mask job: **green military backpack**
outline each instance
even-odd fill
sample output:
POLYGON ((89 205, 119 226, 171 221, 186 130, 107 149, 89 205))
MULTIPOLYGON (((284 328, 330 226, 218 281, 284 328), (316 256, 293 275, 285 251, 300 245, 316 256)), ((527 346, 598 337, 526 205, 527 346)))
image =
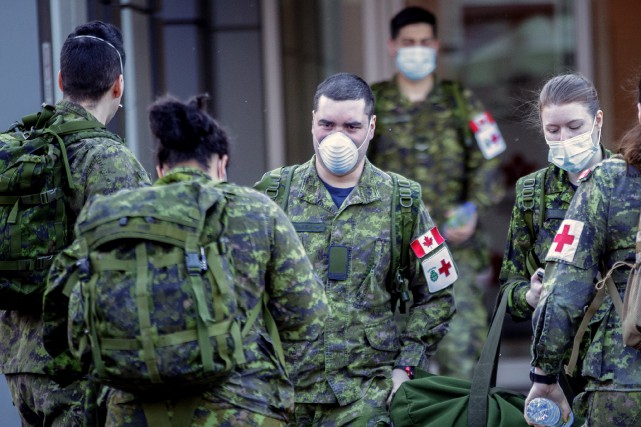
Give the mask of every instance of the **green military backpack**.
POLYGON ((97 121, 82 120, 63 123, 61 117, 54 118, 55 106, 45 105, 39 113, 25 117, 5 132, 0 134, 0 310, 19 310, 40 311, 48 270, 55 255, 71 242, 71 229, 73 222, 65 198, 67 192, 73 190, 65 144, 70 134, 76 134, 73 139, 91 137, 107 133, 103 124, 97 121))
POLYGON ((69 307, 69 319, 85 319, 82 328, 71 328, 72 350, 77 358, 91 351, 90 375, 101 383, 136 393, 175 394, 222 380, 238 365, 245 363, 242 338, 254 323, 262 305, 258 304, 249 313, 242 330, 239 322, 230 244, 226 237, 226 194, 218 186, 193 182, 177 182, 171 184, 122 191, 109 196, 96 197, 84 210, 76 225, 80 259, 77 263, 77 279, 72 276, 66 284, 72 286, 69 307))
MULTIPOLYGON (((392 210, 394 214, 391 219, 391 241, 396 243, 399 232, 401 237, 401 245, 392 244, 392 259, 393 265, 390 269, 387 281, 387 288, 391 295, 391 309, 394 313, 398 304, 400 313, 406 313, 407 303, 410 299, 407 277, 408 273, 410 245, 419 206, 421 202, 421 189, 417 182, 408 180, 402 176, 392 172, 386 172, 392 177, 393 183, 392 210)), ((279 168, 265 174, 260 181, 254 184, 254 188, 263 192, 274 201, 286 212, 288 203, 291 182, 295 171, 298 165, 294 165, 279 168)))

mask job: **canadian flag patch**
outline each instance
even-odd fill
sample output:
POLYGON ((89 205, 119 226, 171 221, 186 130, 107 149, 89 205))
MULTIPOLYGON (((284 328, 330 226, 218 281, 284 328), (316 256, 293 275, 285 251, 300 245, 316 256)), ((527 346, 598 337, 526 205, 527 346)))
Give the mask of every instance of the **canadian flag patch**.
POLYGON ((506 144, 498 127, 495 121, 489 112, 484 112, 477 115, 469 122, 469 126, 475 136, 478 145, 484 157, 489 160, 495 157, 506 150, 506 144))
POLYGON ((548 252, 546 258, 561 260, 568 262, 572 262, 576 252, 584 225, 584 223, 580 221, 565 219, 561 224, 556 234, 548 252))
POLYGON ((423 271, 428 284, 428 288, 431 293, 437 292, 449 286, 457 280, 458 276, 457 270, 447 246, 444 246, 436 251, 432 255, 421 262, 423 271))
POLYGON ((442 244, 444 242, 444 238, 440 234, 437 228, 438 227, 434 227, 410 243, 410 246, 418 258, 422 258, 442 244))

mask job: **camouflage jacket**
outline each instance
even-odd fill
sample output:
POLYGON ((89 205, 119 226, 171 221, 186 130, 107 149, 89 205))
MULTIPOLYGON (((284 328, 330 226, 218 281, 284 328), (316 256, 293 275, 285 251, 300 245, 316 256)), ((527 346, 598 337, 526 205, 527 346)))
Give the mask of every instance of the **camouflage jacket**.
POLYGON ((500 201, 504 194, 504 188, 498 176, 500 160, 499 156, 486 161, 469 128, 469 121, 477 114, 486 110, 480 101, 467 89, 462 90, 466 114, 459 108, 452 90, 454 83, 440 80, 422 103, 414 103, 401 94, 395 79, 371 85, 376 99, 376 109, 377 122, 375 138, 371 141, 368 156, 377 167, 400 173, 421 184, 424 201, 435 223, 444 224, 446 211, 468 200, 474 202, 479 209, 479 216, 483 217, 483 209, 500 201))
MULTIPOLYGON (((225 211, 227 224, 225 234, 231 247, 234 272, 234 288, 237 293, 241 324, 254 306, 261 305, 264 293, 269 295, 268 307, 278 327, 282 342, 301 342, 319 335, 327 313, 327 302, 323 288, 316 276, 291 224, 283 212, 266 196, 251 189, 228 183, 215 184, 205 172, 192 168, 176 168, 153 185, 161 185, 182 181, 195 181, 213 185, 222 192, 227 200, 225 211)), ((265 324, 263 315, 259 314, 258 320, 243 339, 247 363, 238 367, 223 384, 217 384, 207 391, 207 400, 224 402, 278 419, 285 419, 285 412, 293 406, 293 386, 277 357, 271 338, 265 324)), ((49 292, 65 280, 65 272, 78 258, 75 243, 59 256, 51 271, 49 292)), ((84 330, 83 319, 77 319, 70 313, 69 335, 77 340, 84 330)), ((120 395, 117 400, 122 402, 137 397, 131 394, 113 390, 120 395)), ((79 223, 91 208, 91 202, 80 212, 79 223)))
MULTIPOLYGON (((73 135, 65 138, 72 179, 78 188, 67 196, 72 214, 76 217, 86 201, 94 194, 109 194, 121 189, 143 186, 151 183, 148 174, 132 153, 125 145, 122 139, 113 133, 108 137, 103 134, 94 138, 79 139, 73 135)), ((42 346, 42 322, 40 317, 13 311, 0 311, 0 373, 42 373, 44 367, 51 359, 42 346)), ((64 115, 65 121, 86 120, 96 119, 81 106, 67 100, 62 100, 56 106, 56 115, 64 115)))
MULTIPOLYGON (((427 281, 418 260, 414 254, 410 255, 409 276, 409 288, 414 298, 404 329, 400 327, 391 311, 390 295, 386 287, 386 277, 391 266, 391 238, 390 233, 392 185, 392 178, 367 161, 359 182, 338 209, 316 172, 314 155, 311 160, 296 169, 291 183, 287 213, 295 227, 316 272, 324 283, 331 312, 318 338, 305 342, 293 342, 283 345, 295 386, 297 402, 348 404, 364 396, 372 379, 376 377, 390 378, 393 366, 417 366, 425 368, 437 345, 447 331, 448 321, 455 310, 450 287, 433 294, 428 291, 427 281), (347 264, 344 277, 329 276, 329 253, 332 248, 341 248, 347 251, 347 264)), ((412 236, 417 237, 433 227, 433 222, 422 203, 417 210, 418 217, 412 236)))
MULTIPOLYGON (((604 275, 616 261, 635 262, 635 246, 639 214, 641 210, 641 174, 637 168, 628 165, 618 156, 601 163, 579 187, 546 257, 546 265, 542 298, 533 315, 534 336, 532 348, 533 356, 532 365, 540 367, 547 373, 558 373, 561 369, 563 356, 572 344, 573 338, 584 313, 584 308, 590 304, 596 292, 594 284, 599 274, 604 275)), ((582 364, 582 376, 589 380, 588 390, 641 390, 641 352, 623 345, 619 317, 610 299, 607 295, 592 321, 592 326, 588 331, 591 341, 582 364)), ((629 268, 619 268, 612 276, 622 298, 625 290, 629 268)))
MULTIPOLYGON (((531 318, 534 309, 526 302, 526 294, 530 286, 530 275, 527 270, 526 261, 529 251, 533 251, 536 259, 544 267, 544 260, 558 228, 565 216, 566 212, 575 193, 575 189, 568 178, 567 173, 550 163, 548 167, 532 173, 519 179, 516 185, 517 191, 510 222, 503 261, 499 279, 502 292, 508 292, 508 310, 515 320, 525 320, 531 318), (534 194, 526 203, 523 191, 524 183, 530 180, 534 180, 534 194), (531 204, 534 241, 525 220, 525 211, 527 203, 531 204), (541 197, 544 197, 544 218, 541 217, 541 197)), ((610 158, 611 152, 602 148, 603 158, 610 158)))

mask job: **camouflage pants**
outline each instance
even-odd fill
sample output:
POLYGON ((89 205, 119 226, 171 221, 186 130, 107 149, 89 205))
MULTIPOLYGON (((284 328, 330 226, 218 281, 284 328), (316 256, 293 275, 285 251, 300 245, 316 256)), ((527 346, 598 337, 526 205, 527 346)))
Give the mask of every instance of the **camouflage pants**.
POLYGON ((457 310, 449 324, 449 331, 439 344, 434 358, 438 363, 440 375, 450 376, 462 379, 471 380, 473 372, 481 352, 487 332, 487 310, 485 305, 483 288, 477 279, 479 268, 475 254, 469 253, 470 249, 453 250, 452 255, 458 269, 459 277, 453 286, 455 302, 457 310))
MULTIPOLYGON (((192 416, 191 421, 174 419, 177 407, 175 401, 153 402, 157 405, 160 404, 168 419, 172 421, 172 425, 178 425, 175 421, 183 421, 179 425, 195 427, 285 427, 287 422, 244 409, 236 407, 226 402, 214 402, 204 399, 200 396, 195 396, 198 402, 192 416)), ((111 389, 107 397, 107 416, 106 427, 142 427, 146 426, 155 427, 154 423, 147 420, 143 404, 140 400, 133 398, 130 394, 111 389)))
POLYGON ((293 422, 288 423, 290 427, 335 427, 342 426, 365 427, 383 427, 391 425, 386 402, 391 391, 392 385, 391 379, 374 379, 367 392, 366 396, 346 406, 334 404, 296 403, 293 422))
POLYGON ((641 425, 641 392, 589 391, 580 394, 575 398, 573 407, 576 414, 584 417, 587 421, 582 425, 585 427, 637 427, 641 425))
POLYGON ((30 426, 73 427, 86 425, 84 413, 84 403, 85 381, 76 381, 64 387, 60 386, 46 375, 26 374, 5 374, 6 380, 13 399, 13 403, 19 411, 23 426, 30 426))

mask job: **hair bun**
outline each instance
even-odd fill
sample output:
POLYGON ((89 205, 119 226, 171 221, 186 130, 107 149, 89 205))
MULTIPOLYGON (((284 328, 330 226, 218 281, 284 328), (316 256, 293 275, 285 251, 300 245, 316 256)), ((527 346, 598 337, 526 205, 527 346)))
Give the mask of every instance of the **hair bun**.
POLYGON ((183 103, 175 98, 168 96, 164 102, 155 104, 150 107, 149 114, 150 127, 151 131, 164 147, 177 151, 192 151, 200 142, 202 134, 202 128, 197 124, 203 120, 194 115, 199 112, 191 105, 187 105, 183 103))

